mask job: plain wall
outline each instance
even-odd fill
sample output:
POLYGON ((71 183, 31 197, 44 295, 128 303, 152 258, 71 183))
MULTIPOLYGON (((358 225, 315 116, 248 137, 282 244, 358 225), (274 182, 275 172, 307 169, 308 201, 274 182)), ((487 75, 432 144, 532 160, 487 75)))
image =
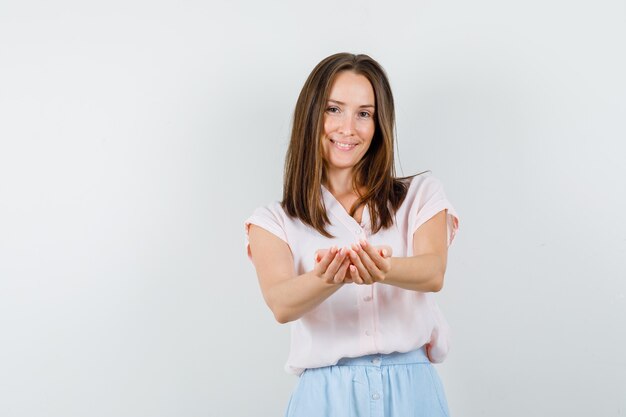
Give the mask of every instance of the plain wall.
POLYGON ((288 352, 289 326, 276 324, 262 298, 253 266, 245 256, 243 223, 256 207, 281 198, 283 162, 295 100, 307 75, 322 58, 339 51, 370 54, 386 68, 397 100, 398 174, 409 175, 429 168, 440 180, 460 216, 460 231, 450 250, 445 289, 436 296, 453 330, 453 346, 447 361, 439 366, 453 416, 620 416, 626 413, 626 178, 626 3, 622 1, 460 1, 176 2, 131 0, 104 2, 3 0, 0 4, 0 415, 4 417, 282 416, 296 378, 282 370, 288 352))

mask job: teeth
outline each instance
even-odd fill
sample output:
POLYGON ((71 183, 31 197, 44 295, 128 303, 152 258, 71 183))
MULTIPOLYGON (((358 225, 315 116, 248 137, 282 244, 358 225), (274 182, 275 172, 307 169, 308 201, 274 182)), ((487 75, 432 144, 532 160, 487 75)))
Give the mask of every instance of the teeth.
POLYGON ((357 145, 355 144, 345 144, 340 142, 334 141, 333 142, 333 143, 342 148, 347 149, 351 148, 357 145))

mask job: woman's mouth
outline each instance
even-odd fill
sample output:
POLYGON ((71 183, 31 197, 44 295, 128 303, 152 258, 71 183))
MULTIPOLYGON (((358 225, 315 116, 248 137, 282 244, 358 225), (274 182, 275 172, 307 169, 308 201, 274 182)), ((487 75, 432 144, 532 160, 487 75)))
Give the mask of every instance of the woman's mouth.
POLYGON ((358 145, 355 143, 346 143, 337 141, 330 139, 331 143, 338 149, 345 151, 348 151, 353 149, 358 145))

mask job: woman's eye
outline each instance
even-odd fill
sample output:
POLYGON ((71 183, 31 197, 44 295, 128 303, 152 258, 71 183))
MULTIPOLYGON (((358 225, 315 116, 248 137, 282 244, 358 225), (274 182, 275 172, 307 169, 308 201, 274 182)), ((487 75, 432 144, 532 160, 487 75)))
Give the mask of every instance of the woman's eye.
POLYGON ((361 117, 365 118, 370 117, 370 113, 365 111, 361 112, 360 113, 360 117, 361 117))
POLYGON ((327 111, 331 113, 335 113, 339 111, 340 110, 336 107, 329 107, 328 106, 327 111))

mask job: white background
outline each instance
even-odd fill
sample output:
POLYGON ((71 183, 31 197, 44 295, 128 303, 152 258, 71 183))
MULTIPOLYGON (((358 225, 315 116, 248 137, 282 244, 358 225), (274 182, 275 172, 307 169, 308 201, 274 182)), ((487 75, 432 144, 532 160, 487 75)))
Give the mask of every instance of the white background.
POLYGON ((440 179, 460 216, 460 231, 450 250, 446 285, 437 298, 453 329, 453 347, 447 361, 439 366, 453 416, 621 416, 626 414, 626 172, 626 3, 622 1, 423 1, 411 2, 350 1, 286 2, 128 1, 1 1, 0 6, 0 414, 4 417, 281 416, 296 378, 282 371, 288 348, 288 327, 276 323, 262 299, 255 273, 245 254, 243 222, 256 207, 281 198, 283 163, 295 101, 306 76, 322 58, 339 51, 368 53, 386 68, 396 96, 399 174, 407 175, 429 169, 440 179))

